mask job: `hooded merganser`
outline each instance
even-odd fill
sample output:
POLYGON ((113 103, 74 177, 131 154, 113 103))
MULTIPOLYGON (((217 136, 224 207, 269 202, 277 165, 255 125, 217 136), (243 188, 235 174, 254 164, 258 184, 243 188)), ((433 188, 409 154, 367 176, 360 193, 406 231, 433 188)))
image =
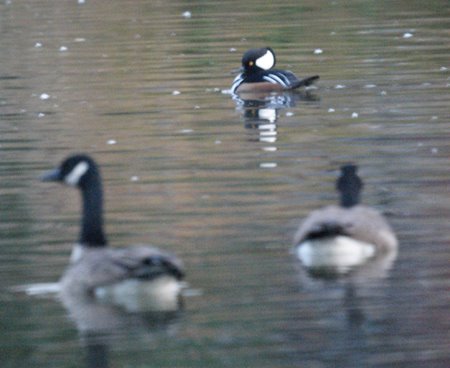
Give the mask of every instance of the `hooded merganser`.
POLYGON ((265 48, 251 49, 245 52, 242 58, 242 65, 243 71, 234 80, 230 91, 234 94, 242 92, 273 92, 291 90, 304 86, 308 86, 320 78, 317 75, 302 79, 297 78, 291 71, 272 69, 275 66, 276 60, 274 52, 270 47, 265 48))
POLYGON ((398 245, 396 236, 386 220, 376 209, 359 204, 360 194, 364 184, 357 174, 357 165, 343 165, 341 169, 341 174, 336 183, 336 189, 341 193, 340 206, 329 206, 313 211, 304 221, 298 230, 294 240, 299 258, 308 269, 334 271, 339 274, 343 274, 377 256, 384 253, 395 252, 398 245))

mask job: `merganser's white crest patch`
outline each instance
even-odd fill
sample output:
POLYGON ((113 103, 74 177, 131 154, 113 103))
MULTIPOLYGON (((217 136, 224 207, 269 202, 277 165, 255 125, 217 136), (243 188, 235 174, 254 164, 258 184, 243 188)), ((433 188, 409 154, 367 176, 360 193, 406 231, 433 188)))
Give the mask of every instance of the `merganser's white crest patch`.
POLYGON ((265 70, 269 70, 270 69, 274 66, 275 62, 275 57, 273 53, 269 50, 267 50, 267 52, 262 56, 257 59, 255 63, 257 66, 265 70))
POLYGON ((76 186, 81 178, 87 171, 89 168, 89 164, 85 161, 81 161, 75 166, 69 174, 65 176, 64 180, 68 185, 72 186, 76 186))

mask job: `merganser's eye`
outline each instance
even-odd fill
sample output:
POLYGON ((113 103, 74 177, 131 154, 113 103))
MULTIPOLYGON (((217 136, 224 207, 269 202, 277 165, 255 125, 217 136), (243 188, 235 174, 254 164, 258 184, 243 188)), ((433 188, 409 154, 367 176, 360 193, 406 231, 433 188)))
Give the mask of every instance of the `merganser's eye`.
POLYGON ((253 61, 249 61, 248 65, 251 66, 255 65, 254 64, 254 62, 253 61))

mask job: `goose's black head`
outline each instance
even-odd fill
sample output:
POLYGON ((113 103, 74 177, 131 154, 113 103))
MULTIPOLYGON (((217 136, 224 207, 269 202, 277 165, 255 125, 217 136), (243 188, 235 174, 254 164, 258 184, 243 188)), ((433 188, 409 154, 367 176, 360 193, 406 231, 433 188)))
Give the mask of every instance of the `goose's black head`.
POLYGON ((357 166, 353 164, 349 164, 341 166, 341 175, 338 179, 336 183, 336 189, 340 192, 341 196, 341 206, 346 207, 350 207, 354 206, 358 204, 360 200, 360 194, 363 187, 363 183, 357 174, 357 166))
POLYGON ((242 66, 245 72, 248 73, 264 70, 268 70, 274 67, 276 61, 275 54, 271 48, 263 48, 251 49, 245 52, 242 58, 242 66))
POLYGON ((85 154, 77 154, 67 157, 60 165, 60 166, 46 173, 41 177, 42 181, 50 181, 61 182, 71 186, 78 187, 84 189, 88 183, 99 178, 99 171, 98 167, 92 158, 85 154))

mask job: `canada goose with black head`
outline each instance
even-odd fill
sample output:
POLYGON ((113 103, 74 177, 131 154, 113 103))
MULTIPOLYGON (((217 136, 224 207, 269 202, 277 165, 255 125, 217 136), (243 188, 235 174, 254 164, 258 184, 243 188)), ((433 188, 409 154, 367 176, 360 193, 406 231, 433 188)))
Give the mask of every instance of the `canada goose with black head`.
POLYGON ((336 188, 340 193, 340 205, 329 206, 313 211, 301 224, 294 238, 294 243, 296 247, 296 253, 304 265, 311 270, 322 271, 329 271, 339 274, 346 273, 356 266, 361 265, 380 254, 397 250, 398 243, 396 235, 384 217, 376 209, 359 204, 361 191, 363 187, 363 182, 357 174, 357 165, 349 164, 341 167, 341 174, 336 183, 336 188))
POLYGON ((181 260, 169 253, 154 247, 143 245, 120 248, 109 248, 103 228, 103 197, 102 184, 99 167, 91 157, 85 154, 77 154, 67 158, 55 169, 43 175, 41 180, 60 182, 79 189, 82 197, 82 206, 81 229, 78 241, 73 248, 69 264, 60 281, 60 294, 65 295, 97 298, 104 301, 121 306, 130 311, 157 310, 174 310, 179 307, 180 297, 184 275, 184 268, 181 260))

